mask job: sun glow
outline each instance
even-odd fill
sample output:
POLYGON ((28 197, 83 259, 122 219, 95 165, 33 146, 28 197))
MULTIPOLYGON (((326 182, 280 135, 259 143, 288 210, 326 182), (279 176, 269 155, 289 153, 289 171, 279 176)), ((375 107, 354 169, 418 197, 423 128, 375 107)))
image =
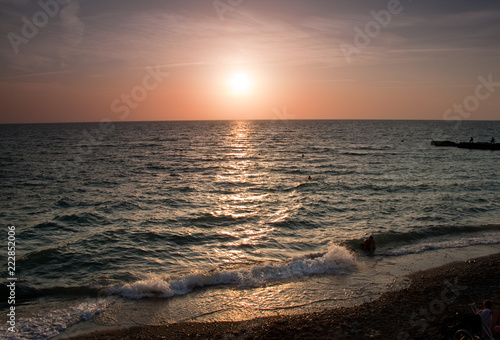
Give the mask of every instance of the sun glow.
POLYGON ((230 81, 230 85, 233 93, 240 94, 245 94, 249 92, 251 84, 251 81, 247 74, 243 73, 234 73, 230 81))

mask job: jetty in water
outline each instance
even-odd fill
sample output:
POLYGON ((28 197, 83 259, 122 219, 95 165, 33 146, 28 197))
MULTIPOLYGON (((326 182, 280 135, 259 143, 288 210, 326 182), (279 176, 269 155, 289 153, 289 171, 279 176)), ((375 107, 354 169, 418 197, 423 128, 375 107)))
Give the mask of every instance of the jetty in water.
POLYGON ((439 147, 456 147, 466 149, 492 150, 500 150, 500 143, 482 142, 461 142, 457 143, 450 141, 431 141, 431 145, 433 145, 439 147))

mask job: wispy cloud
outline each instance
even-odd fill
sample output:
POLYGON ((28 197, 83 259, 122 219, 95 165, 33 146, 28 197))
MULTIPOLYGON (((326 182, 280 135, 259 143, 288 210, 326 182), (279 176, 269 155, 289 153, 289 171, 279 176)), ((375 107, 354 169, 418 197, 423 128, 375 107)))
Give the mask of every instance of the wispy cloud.
MULTIPOLYGON (((242 63, 255 64, 297 65, 337 68, 349 66, 339 46, 342 42, 352 44, 356 34, 355 27, 363 28, 372 18, 370 10, 381 10, 372 3, 362 10, 337 11, 335 4, 318 6, 314 13, 297 13, 287 17, 280 12, 260 13, 257 7, 240 6, 223 22, 209 3, 203 10, 182 11, 177 9, 140 8, 127 7, 104 11, 96 3, 74 0, 62 9, 57 18, 46 27, 17 55, 12 52, 7 41, 0 46, 0 60, 5 66, 2 71, 3 78, 18 79, 24 76, 59 74, 57 72, 93 70, 85 73, 93 76, 115 70, 117 65, 125 70, 150 65, 168 65, 181 64, 197 66, 229 65, 242 63)), ((389 26, 384 28, 355 59, 355 65, 379 65, 413 63, 438 56, 445 58, 462 51, 473 53, 491 50, 493 41, 500 35, 499 10, 481 10, 447 14, 435 14, 423 12, 413 12, 408 8, 392 20, 389 26)), ((2 0, 10 5, 3 9, 3 17, 7 19, 1 25, 3 32, 20 28, 22 15, 34 10, 18 4, 13 7, 12 1, 2 0)))

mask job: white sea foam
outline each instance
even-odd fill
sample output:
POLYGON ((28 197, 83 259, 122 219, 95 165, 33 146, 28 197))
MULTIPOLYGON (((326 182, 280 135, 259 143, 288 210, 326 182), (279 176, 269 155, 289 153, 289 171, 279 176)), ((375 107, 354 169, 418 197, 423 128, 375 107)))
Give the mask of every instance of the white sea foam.
POLYGON ((234 284, 242 286, 256 286, 282 279, 307 276, 318 274, 345 274, 357 268, 357 262, 353 254, 344 247, 332 246, 327 253, 296 257, 277 263, 266 263, 230 270, 216 270, 208 272, 197 272, 172 280, 164 280, 161 276, 153 275, 146 279, 110 289, 110 293, 119 295, 126 298, 135 299, 150 297, 168 298, 177 295, 183 295, 187 294, 197 287, 201 287, 228 284, 234 284))
POLYGON ((414 254, 418 254, 427 251, 442 249, 461 248, 478 245, 483 245, 500 244, 500 234, 496 233, 492 233, 477 237, 470 237, 451 240, 446 241, 442 241, 423 243, 411 245, 399 248, 389 252, 387 252, 387 255, 394 256, 400 256, 414 254))
POLYGON ((77 305, 46 313, 29 317, 19 317, 16 321, 16 332, 14 333, 8 330, 3 324, 0 328, 0 337, 4 336, 5 339, 20 340, 30 339, 41 340, 52 338, 70 326, 79 322, 89 320, 95 315, 105 310, 111 302, 110 298, 97 301, 81 303, 77 305))

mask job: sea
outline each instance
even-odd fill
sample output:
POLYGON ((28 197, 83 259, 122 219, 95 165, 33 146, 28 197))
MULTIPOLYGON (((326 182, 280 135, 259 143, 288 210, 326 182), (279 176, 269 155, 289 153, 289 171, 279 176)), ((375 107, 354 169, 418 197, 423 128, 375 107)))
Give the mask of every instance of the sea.
POLYGON ((500 140, 500 121, 275 120, 259 121, 183 121, 0 125, 0 221, 2 278, 0 306, 0 337, 11 339, 59 339, 88 331, 139 325, 156 325, 179 322, 234 321, 273 315, 286 315, 368 303, 388 291, 405 288, 410 283, 407 274, 454 261, 466 261, 475 257, 500 252, 500 151, 476 150, 431 146, 432 140, 489 142, 492 136, 500 140), (377 248, 369 254, 361 250, 360 243, 373 234, 377 248), (14 306, 16 316, 8 315, 14 306))

